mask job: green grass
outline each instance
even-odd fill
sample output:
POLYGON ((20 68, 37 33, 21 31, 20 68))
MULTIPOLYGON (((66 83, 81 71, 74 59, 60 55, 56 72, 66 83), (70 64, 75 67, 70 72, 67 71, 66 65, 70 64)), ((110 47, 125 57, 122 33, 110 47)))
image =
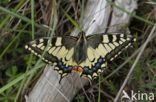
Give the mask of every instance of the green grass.
MULTIPOLYGON (((52 14, 48 13, 51 18, 49 27, 44 26, 44 19, 45 15, 38 15, 41 14, 47 14, 46 10, 40 7, 36 9, 36 2, 32 0, 25 5, 25 0, 21 0, 17 3, 7 8, 7 5, 12 3, 6 0, 2 2, 3 6, 0 6, 0 35, 0 70, 1 74, 0 79, 0 102, 8 102, 17 101, 23 91, 23 87, 26 88, 32 83, 31 79, 36 76, 38 72, 44 68, 45 64, 40 60, 42 59, 37 60, 33 55, 25 53, 24 46, 27 42, 42 36, 48 36, 44 34, 47 33, 50 38, 55 34, 61 34, 67 32, 71 32, 75 27, 81 31, 82 29, 75 20, 76 16, 74 12, 73 8, 70 8, 68 12, 66 11, 68 6, 66 5, 71 5, 66 1, 62 1, 60 7, 53 5, 52 10, 52 14), (24 6, 24 8, 20 8, 24 6)), ((132 51, 124 52, 119 58, 115 59, 113 63, 111 63, 111 67, 105 75, 100 75, 98 79, 94 81, 91 85, 85 88, 87 94, 91 100, 96 100, 97 102, 101 102, 101 100, 112 100, 116 95, 124 79, 129 71, 129 69, 134 62, 135 56, 126 62, 127 64, 121 67, 118 67, 118 63, 122 64, 133 52, 133 50, 138 50, 135 47, 132 51)), ((128 81, 126 88, 128 90, 135 90, 135 91, 139 90, 142 92, 155 92, 156 82, 156 41, 154 38, 147 47, 143 53, 141 58, 135 67, 131 77, 128 81)), ((142 36, 141 41, 144 42, 147 37, 153 26, 156 26, 155 22, 156 18, 153 18, 152 13, 151 15, 154 5, 146 4, 144 0, 143 0, 139 2, 140 4, 138 9, 135 14, 137 15, 131 14, 124 9, 110 2, 113 6, 123 11, 132 16, 132 19, 130 27, 132 32, 137 32, 137 35, 142 36), (145 11, 141 9, 147 9, 145 11)), ((72 100, 78 102, 84 102, 88 99, 85 96, 83 91, 80 91, 77 96, 72 100)), ((137 47, 141 46, 142 44, 141 42, 137 42, 141 45, 137 45, 137 47)), ((84 10, 83 4, 82 7, 80 11, 84 10)), ((79 12, 79 14, 83 14, 83 12, 79 12)))

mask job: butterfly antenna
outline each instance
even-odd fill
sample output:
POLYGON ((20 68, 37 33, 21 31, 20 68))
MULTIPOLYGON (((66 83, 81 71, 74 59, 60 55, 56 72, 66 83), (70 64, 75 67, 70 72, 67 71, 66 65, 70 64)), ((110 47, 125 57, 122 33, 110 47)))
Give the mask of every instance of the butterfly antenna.
POLYGON ((62 79, 63 79, 62 73, 60 76, 59 83, 60 84, 62 79))

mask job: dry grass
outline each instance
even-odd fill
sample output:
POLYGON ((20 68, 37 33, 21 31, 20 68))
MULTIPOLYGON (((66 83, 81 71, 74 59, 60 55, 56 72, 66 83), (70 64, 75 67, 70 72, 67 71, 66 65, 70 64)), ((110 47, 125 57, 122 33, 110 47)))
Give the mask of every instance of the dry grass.
MULTIPOLYGON (((31 73, 37 72, 41 70, 42 66, 44 66, 42 62, 36 65, 36 57, 32 57, 32 55, 28 55, 24 50, 24 45, 29 41, 35 38, 46 36, 51 36, 50 34, 62 35, 64 34, 67 35, 74 29, 74 24, 64 15, 62 15, 65 10, 76 23, 80 17, 82 11, 86 4, 86 3, 79 0, 76 1, 60 0, 56 2, 51 0, 51 1, 46 0, 43 2, 36 2, 34 6, 34 12, 31 8, 32 2, 25 1, 21 0, 18 2, 5 0, 0 2, 0 64, 0 86, 3 88, 0 88, 0 101, 5 102, 10 102, 19 98, 19 94, 26 91, 22 91, 23 83, 27 82, 26 88, 30 86, 32 82, 27 80, 26 76, 39 76, 31 73), (30 69, 35 65, 35 70, 30 69)), ((111 101, 115 98, 125 78, 129 74, 128 79, 126 79, 127 83, 123 88, 128 91, 133 90, 137 92, 138 90, 141 92, 156 92, 156 43, 155 36, 156 32, 152 32, 153 25, 151 25, 134 17, 129 26, 129 27, 134 35, 137 34, 138 38, 138 42, 134 43, 134 48, 129 48, 128 51, 123 52, 121 55, 112 62, 110 62, 110 68, 104 74, 100 76, 98 80, 93 81, 91 85, 85 86, 85 92, 80 90, 73 100, 73 102, 85 102, 89 100, 96 102, 97 100, 105 100, 105 102, 111 101), (121 67, 119 67, 132 53, 144 44, 150 33, 152 33, 152 39, 147 40, 149 41, 145 49, 140 50, 137 54, 142 54, 132 68, 133 72, 131 74, 130 69, 135 60, 136 56, 126 61, 128 63, 121 67), (110 75, 115 69, 115 73, 110 75), (120 70, 116 70, 117 67, 120 70), (100 99, 98 98, 100 94, 100 99)), ((156 9, 155 4, 147 4, 146 1, 148 0, 139 0, 139 6, 136 12, 136 15, 144 19, 154 23, 156 22, 156 9)))

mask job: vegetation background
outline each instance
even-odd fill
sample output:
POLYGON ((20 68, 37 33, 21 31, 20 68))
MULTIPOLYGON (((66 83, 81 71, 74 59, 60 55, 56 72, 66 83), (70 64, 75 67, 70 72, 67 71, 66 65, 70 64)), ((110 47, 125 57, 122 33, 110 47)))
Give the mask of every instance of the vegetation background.
MULTIPOLYGON (((82 7, 85 6, 86 2, 79 0, 58 0, 59 4, 58 8, 54 8, 53 5, 48 5, 50 1, 48 0, 31 1, 27 0, 1 0, 0 3, 0 102, 11 102, 16 101, 20 98, 22 98, 22 95, 29 92, 40 75, 44 69, 41 68, 46 65, 33 55, 27 53, 24 48, 24 45, 28 42, 34 39, 46 36, 50 36, 50 32, 54 32, 54 34, 58 35, 65 34, 69 34, 74 28, 74 22, 77 22, 80 16, 82 7), (52 16, 51 11, 52 9, 56 9, 57 12, 53 12, 56 17, 52 16), (69 17, 65 16, 63 11, 66 11, 68 13, 69 17), (73 23, 69 19, 70 17, 73 19, 73 23), (26 85, 28 87, 22 87, 26 85)), ((138 0, 138 8, 136 12, 137 17, 133 17, 129 26, 130 30, 132 34, 137 34, 138 39, 139 39, 134 48, 130 48, 126 51, 125 51, 117 58, 113 62, 110 62, 110 69, 103 75, 98 79, 103 81, 99 84, 98 80, 93 81, 92 85, 85 86, 85 94, 83 90, 82 90, 77 94, 73 100, 73 102, 85 102, 88 100, 85 95, 87 92, 88 97, 95 102, 97 101, 99 102, 102 100, 113 100, 117 93, 120 87, 128 72, 130 67, 134 61, 135 57, 126 64, 121 70, 115 72, 115 75, 107 78, 108 75, 113 71, 121 64, 138 48, 143 44, 152 30, 155 25, 156 21, 156 0, 138 0)), ((131 90, 143 92, 147 93, 152 92, 156 94, 156 40, 153 36, 138 62, 131 77, 128 81, 128 83, 124 89, 128 91, 131 90)))

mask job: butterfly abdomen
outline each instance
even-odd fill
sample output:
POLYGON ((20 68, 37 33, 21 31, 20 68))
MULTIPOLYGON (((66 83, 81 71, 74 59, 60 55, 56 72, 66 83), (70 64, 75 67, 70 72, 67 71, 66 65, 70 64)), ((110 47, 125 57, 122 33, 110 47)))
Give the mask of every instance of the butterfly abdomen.
POLYGON ((80 37, 77 42, 74 48, 74 52, 73 59, 78 65, 84 61, 86 60, 87 54, 87 43, 85 39, 85 36, 81 35, 83 36, 80 35, 80 37))

